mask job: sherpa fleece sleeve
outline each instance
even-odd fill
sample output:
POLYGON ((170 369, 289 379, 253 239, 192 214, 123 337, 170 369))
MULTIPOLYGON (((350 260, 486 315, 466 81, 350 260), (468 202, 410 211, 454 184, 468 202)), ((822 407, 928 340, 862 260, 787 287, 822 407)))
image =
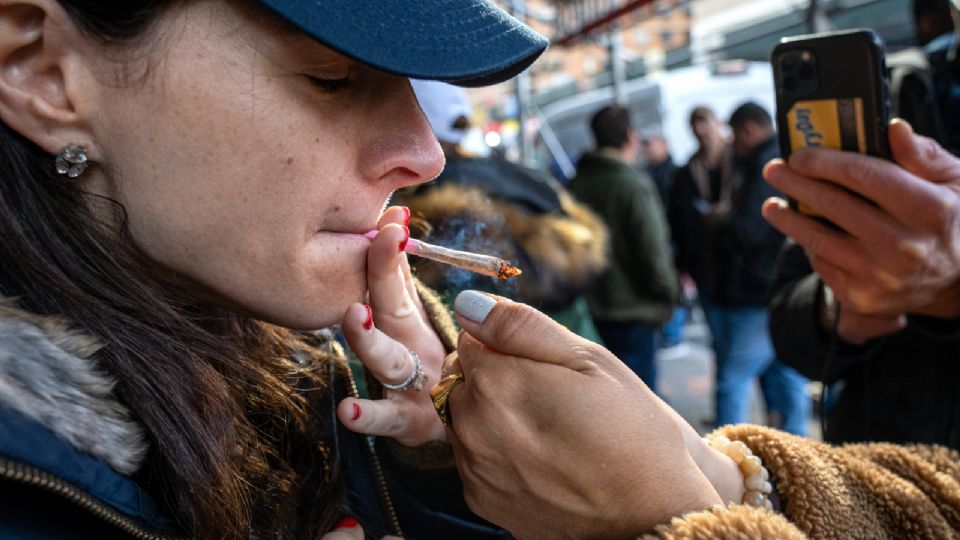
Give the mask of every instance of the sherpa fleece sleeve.
POLYGON ((960 454, 942 447, 918 445, 867 444, 832 446, 757 426, 739 425, 722 428, 716 432, 745 443, 763 462, 769 470, 780 500, 782 514, 740 506, 735 506, 688 514, 659 527, 649 538, 676 539, 713 538, 830 538, 855 539, 893 538, 960 539, 960 454))
POLYGON ((413 279, 418 294, 433 327, 443 343, 448 354, 456 350, 458 338, 458 332, 453 320, 452 316, 449 310, 436 293, 417 279, 413 279))

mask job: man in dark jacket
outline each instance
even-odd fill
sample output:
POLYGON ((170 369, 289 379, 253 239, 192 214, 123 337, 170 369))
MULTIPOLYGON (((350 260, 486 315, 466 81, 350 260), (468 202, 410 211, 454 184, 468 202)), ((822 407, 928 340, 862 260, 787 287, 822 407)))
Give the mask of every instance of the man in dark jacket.
POLYGON ((960 450, 960 324, 922 317, 909 317, 901 320, 862 316, 845 307, 841 316, 845 324, 838 324, 835 301, 832 292, 812 269, 802 248, 791 242, 785 249, 778 267, 775 293, 770 304, 772 338, 780 359, 810 378, 820 380, 830 389, 827 402, 825 440, 832 443, 879 441, 898 443, 933 443, 960 450), (831 338, 835 325, 838 337, 831 338))
MULTIPOLYGON (((759 378, 768 410, 785 431, 805 435, 810 406, 804 390, 806 380, 795 371, 777 361, 769 338, 766 305, 772 282, 774 264, 784 237, 763 220, 761 209, 762 201, 777 194, 761 177, 764 165, 779 154, 771 116, 756 103, 745 103, 734 112, 730 120, 734 135, 732 162, 724 160, 731 150, 702 148, 698 156, 719 155, 711 169, 696 156, 677 179, 671 202, 671 220, 681 269, 694 277, 700 293, 700 300, 710 326, 716 360, 716 424, 721 425, 748 421, 747 408, 751 381, 759 378)), ((711 111, 700 108, 691 117, 692 127, 703 145, 718 138, 709 136, 711 126, 718 124, 711 111)))
POLYGON ((631 125, 629 111, 623 107, 609 106, 599 111, 590 122, 597 144, 597 150, 583 156, 578 166, 577 174, 568 187, 571 193, 601 217, 609 229, 611 240, 610 267, 593 286, 588 296, 589 305, 602 339, 608 348, 637 373, 651 389, 656 389, 655 351, 659 327, 670 318, 679 293, 679 282, 673 266, 667 225, 659 194, 650 178, 633 167, 639 152, 639 138, 631 125))
POLYGON ((644 135, 640 142, 645 164, 645 170, 649 175, 658 189, 665 209, 669 206, 669 196, 676 171, 676 166, 671 155, 668 142, 662 134, 653 132, 644 135))

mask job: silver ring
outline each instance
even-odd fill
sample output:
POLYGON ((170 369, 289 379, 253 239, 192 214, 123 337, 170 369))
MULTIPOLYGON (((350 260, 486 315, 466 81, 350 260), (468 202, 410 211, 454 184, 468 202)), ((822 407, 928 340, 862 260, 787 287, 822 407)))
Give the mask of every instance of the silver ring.
POLYGON ((407 351, 412 360, 413 366, 413 370, 410 376, 401 383, 395 384, 381 383, 384 388, 393 391, 401 391, 412 390, 419 392, 424 388, 427 378, 422 370, 420 357, 415 352, 407 348, 407 351))

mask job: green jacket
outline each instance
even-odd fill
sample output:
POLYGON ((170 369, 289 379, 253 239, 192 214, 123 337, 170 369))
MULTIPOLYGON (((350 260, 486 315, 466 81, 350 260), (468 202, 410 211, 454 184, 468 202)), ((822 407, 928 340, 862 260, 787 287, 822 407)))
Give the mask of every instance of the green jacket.
POLYGON ((569 191, 602 218, 609 229, 611 241, 610 266, 589 292, 588 301, 594 318, 601 321, 634 321, 650 324, 662 324, 670 317, 679 295, 679 282, 673 263, 666 218, 656 187, 647 176, 619 159, 599 152, 585 154, 579 163, 576 177, 568 185, 569 191))

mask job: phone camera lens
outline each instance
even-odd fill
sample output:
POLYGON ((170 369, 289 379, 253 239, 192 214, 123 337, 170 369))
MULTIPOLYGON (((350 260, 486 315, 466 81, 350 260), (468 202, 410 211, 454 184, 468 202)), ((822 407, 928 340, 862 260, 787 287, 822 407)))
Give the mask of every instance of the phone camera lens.
POLYGON ((799 70, 799 75, 801 79, 808 80, 813 79, 814 73, 812 66, 808 64, 804 64, 799 70))
POLYGON ((792 77, 788 77, 784 79, 783 85, 785 90, 789 92, 793 92, 797 90, 798 86, 798 83, 796 79, 792 77))

